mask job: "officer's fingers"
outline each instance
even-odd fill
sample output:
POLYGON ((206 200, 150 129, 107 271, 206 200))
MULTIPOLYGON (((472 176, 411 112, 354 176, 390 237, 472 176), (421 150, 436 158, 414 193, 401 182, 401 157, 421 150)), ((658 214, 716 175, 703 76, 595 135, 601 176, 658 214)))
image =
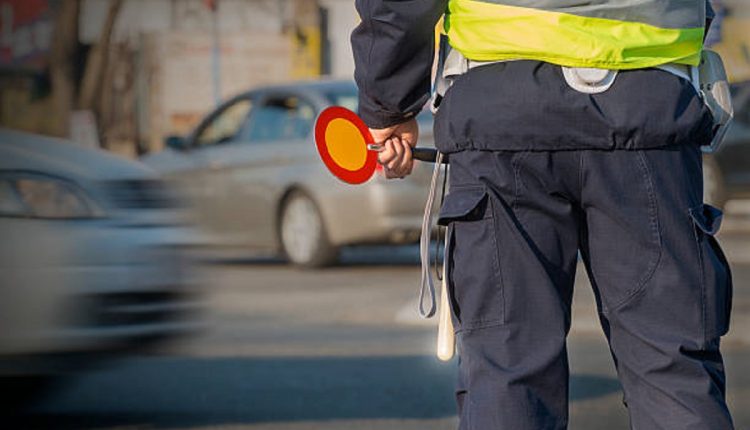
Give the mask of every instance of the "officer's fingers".
POLYGON ((385 165, 390 169, 398 173, 398 169, 402 161, 405 154, 405 149, 400 139, 394 137, 391 141, 394 150, 397 155, 385 165))
POLYGON ((403 177, 410 175, 412 173, 414 161, 411 159, 406 161, 399 167, 398 172, 402 178, 403 177))
POLYGON ((392 179, 401 177, 401 175, 394 167, 398 165, 399 159, 398 151, 400 151, 399 146, 395 141, 391 140, 392 147, 394 156, 388 163, 384 164, 384 171, 386 179, 392 179))
POLYGON ((399 139, 394 139, 394 144, 400 156, 391 163, 390 167, 394 174, 400 177, 403 177, 409 174, 410 170, 410 166, 412 158, 411 149, 406 141, 399 139))
POLYGON ((384 175, 387 179, 391 179, 396 178, 400 176, 398 173, 391 169, 387 166, 383 166, 383 171, 384 175))
POLYGON ((407 142, 401 141, 402 146, 404 150, 404 155, 400 164, 397 170, 403 177, 411 173, 413 162, 411 147, 407 142))
POLYGON ((386 162, 385 166, 391 166, 392 169, 393 163, 397 163, 401 156, 402 152, 400 146, 397 141, 397 139, 392 137, 388 140, 391 150, 392 157, 386 162))
POLYGON ((387 166, 396 156, 396 152, 393 143, 391 139, 387 139, 383 144, 383 148, 379 151, 378 156, 378 162, 382 165, 387 166))
POLYGON ((384 171, 386 179, 392 179, 402 177, 393 171, 387 168, 384 168, 384 171))

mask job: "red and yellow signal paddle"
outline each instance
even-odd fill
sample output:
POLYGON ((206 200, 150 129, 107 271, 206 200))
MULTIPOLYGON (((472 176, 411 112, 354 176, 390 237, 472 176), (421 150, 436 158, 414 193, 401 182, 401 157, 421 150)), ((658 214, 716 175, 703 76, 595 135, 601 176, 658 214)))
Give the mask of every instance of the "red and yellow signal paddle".
MULTIPOLYGON (((334 106, 326 109, 320 114, 315 126, 315 140, 318 151, 322 160, 331 173, 339 179, 350 184, 362 184, 371 178, 377 167, 377 153, 382 147, 375 144, 367 126, 354 112, 342 107, 334 106)), ((412 157, 417 160, 429 162, 435 162, 437 155, 437 150, 430 148, 418 148, 412 148, 412 157)))
MULTIPOLYGON (((368 181, 374 173, 377 167, 377 153, 382 147, 375 144, 367 126, 354 112, 342 107, 335 106, 325 109, 319 116, 315 126, 315 143, 320 156, 325 165, 331 173, 339 179, 350 184, 361 184, 368 181)), ((437 357, 445 361, 453 357, 455 349, 455 340, 445 281, 447 277, 443 276, 443 290, 441 295, 438 328, 437 357)), ((437 158, 437 150, 429 148, 417 148, 412 148, 412 157, 417 160, 429 162, 435 162, 437 158)), ((422 233, 430 235, 428 227, 426 232, 422 233)))

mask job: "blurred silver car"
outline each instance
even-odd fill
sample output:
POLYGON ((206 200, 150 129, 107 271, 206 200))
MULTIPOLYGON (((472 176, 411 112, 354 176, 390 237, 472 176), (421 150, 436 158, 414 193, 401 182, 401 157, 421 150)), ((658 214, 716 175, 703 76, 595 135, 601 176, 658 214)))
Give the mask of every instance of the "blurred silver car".
POLYGON ((7 395, 18 400, 19 393, 8 388, 8 383, 89 367, 97 359, 152 344, 156 340, 187 333, 195 328, 192 315, 198 304, 195 288, 184 274, 179 246, 190 240, 190 228, 177 225, 175 200, 154 173, 139 163, 119 158, 101 151, 82 148, 68 142, 0 129, 0 311, 0 384, 7 395))
MULTIPOLYGON (((328 106, 337 105, 357 110, 357 87, 352 81, 321 81, 260 88, 241 94, 224 103, 204 119, 189 136, 168 138, 165 151, 142 158, 146 164, 168 177, 179 181, 196 211, 199 222, 210 233, 209 242, 213 244, 261 248, 280 252, 296 265, 321 266, 335 261, 339 247, 354 244, 417 242, 432 169, 432 165, 418 162, 411 177, 386 182, 381 172, 364 185, 352 186, 341 183, 326 170, 315 149, 313 127, 318 114, 328 106)), ((420 146, 432 146, 432 116, 427 111, 420 116, 420 146)))

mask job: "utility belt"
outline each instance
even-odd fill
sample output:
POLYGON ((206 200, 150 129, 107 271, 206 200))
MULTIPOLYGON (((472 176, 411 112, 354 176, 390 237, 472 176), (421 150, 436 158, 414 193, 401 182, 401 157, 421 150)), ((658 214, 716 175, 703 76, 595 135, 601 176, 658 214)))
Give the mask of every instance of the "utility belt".
MULTIPOLYGON (((710 144, 701 147, 703 152, 710 153, 715 152, 724 140, 725 134, 733 116, 733 110, 727 77, 721 57, 714 51, 704 49, 699 67, 673 63, 661 65, 653 68, 670 73, 691 83, 713 116, 713 139, 710 144)), ((432 101, 432 110, 436 113, 443 96, 456 78, 474 68, 515 60, 489 61, 476 61, 465 58, 460 52, 449 47, 446 38, 441 38, 440 58, 435 86, 435 94, 432 101)), ((619 71, 593 68, 572 68, 560 66, 566 82, 571 88, 581 93, 594 94, 606 92, 614 83, 619 71)))

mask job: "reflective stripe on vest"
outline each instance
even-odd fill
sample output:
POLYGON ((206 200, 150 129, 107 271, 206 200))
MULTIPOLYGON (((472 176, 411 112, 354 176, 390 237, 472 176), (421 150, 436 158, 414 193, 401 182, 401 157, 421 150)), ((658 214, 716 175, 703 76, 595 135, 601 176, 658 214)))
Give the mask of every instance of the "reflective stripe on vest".
POLYGON ((622 70, 645 68, 670 63, 699 65, 704 30, 705 0, 487 0, 450 0, 445 19, 445 29, 451 45, 469 59, 477 61, 490 61, 528 59, 543 61, 569 67, 591 67, 622 70))

